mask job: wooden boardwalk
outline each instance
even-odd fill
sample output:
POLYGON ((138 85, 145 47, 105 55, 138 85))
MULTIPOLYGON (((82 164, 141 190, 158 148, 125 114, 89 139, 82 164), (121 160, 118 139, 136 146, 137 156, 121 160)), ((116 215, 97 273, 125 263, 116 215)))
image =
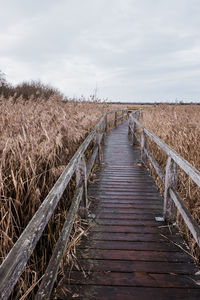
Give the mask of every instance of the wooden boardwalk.
POLYGON ((132 146, 128 136, 127 121, 117 128, 112 130, 106 139, 104 149, 104 160, 97 171, 94 183, 89 185, 89 193, 91 204, 90 211, 97 216, 87 238, 82 241, 77 252, 79 264, 83 271, 71 270, 66 266, 65 277, 62 281, 62 290, 72 292, 65 295, 60 291, 58 299, 125 299, 149 300, 168 299, 200 299, 200 286, 196 283, 198 279, 195 274, 198 270, 191 257, 178 246, 185 247, 181 238, 176 228, 167 226, 164 222, 156 222, 155 217, 162 216, 162 199, 153 181, 145 167, 139 163, 140 159, 140 154, 137 148, 132 146))

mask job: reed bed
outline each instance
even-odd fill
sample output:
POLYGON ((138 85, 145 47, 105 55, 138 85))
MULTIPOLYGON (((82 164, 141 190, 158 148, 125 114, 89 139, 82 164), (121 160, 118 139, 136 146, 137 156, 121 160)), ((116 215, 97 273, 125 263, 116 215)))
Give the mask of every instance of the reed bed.
MULTIPOLYGON (((156 105, 143 109, 143 119, 141 120, 142 124, 157 136, 170 146, 197 169, 200 170, 200 106, 196 105, 156 105)), ((181 170, 179 170, 179 177, 177 187, 179 193, 192 214, 196 221, 200 224, 200 188, 181 170)), ((197 262, 199 263, 199 258, 200 252, 198 247, 188 230, 182 218, 178 212, 177 214, 177 223, 187 242, 191 251, 191 254, 195 257, 197 262)), ((165 170, 167 156, 152 142, 148 141, 148 145, 151 151, 163 170, 165 170)), ((163 185, 156 175, 150 163, 149 166, 154 178, 163 195, 163 185)))
MULTIPOLYGON (((115 109, 119 109, 119 105, 109 105, 105 103, 90 102, 84 101, 71 101, 63 102, 60 94, 56 92, 46 100, 42 97, 25 99, 22 97, 10 97, 7 99, 0 95, 0 195, 1 199, 0 204, 0 220, 1 225, 0 234, 1 241, 0 248, 0 260, 2 262, 42 202, 77 149, 105 112, 115 109)), ((58 237, 65 219, 74 190, 74 180, 72 180, 69 185, 42 237, 38 243, 36 248, 12 295, 11 299, 34 299, 34 289, 44 272, 48 262, 51 251, 58 237)), ((72 234, 71 245, 83 231, 81 221, 77 218, 72 234)))

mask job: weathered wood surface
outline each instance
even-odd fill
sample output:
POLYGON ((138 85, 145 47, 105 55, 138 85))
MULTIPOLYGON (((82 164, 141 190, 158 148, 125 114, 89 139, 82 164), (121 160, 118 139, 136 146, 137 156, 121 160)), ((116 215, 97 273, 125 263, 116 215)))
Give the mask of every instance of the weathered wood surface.
POLYGON ((184 220, 193 236, 199 247, 200 247, 200 230, 199 226, 195 220, 191 217, 191 214, 188 209, 185 205, 183 201, 179 196, 176 191, 171 188, 169 191, 170 195, 174 202, 176 206, 184 220))
POLYGON ((165 176, 165 183, 164 200, 164 204, 163 213, 166 220, 166 221, 170 222, 174 222, 176 219, 176 207, 172 198, 169 191, 171 190, 169 189, 176 189, 176 187, 178 176, 177 166, 176 164, 171 157, 169 157, 167 162, 165 176))
POLYGON ((51 292, 53 288, 54 282, 56 278, 60 263, 67 245, 71 231, 74 221, 75 216, 77 212, 84 192, 84 187, 80 185, 75 194, 73 204, 71 206, 69 211, 60 236, 53 251, 52 255, 47 268, 41 284, 37 294, 35 298, 37 300, 44 299, 48 299, 50 296, 51 292))
POLYGON ((164 183, 165 181, 165 176, 159 165, 152 155, 148 150, 149 149, 145 149, 146 156, 148 157, 155 170, 157 173, 157 174, 162 182, 164 183))
POLYGON ((146 150, 145 152, 146 148, 146 136, 144 130, 142 130, 141 139, 141 159, 145 164, 146 162, 146 150))
POLYGON ((148 299, 200 299, 200 288, 196 282, 199 278, 194 274, 198 270, 191 257, 176 245, 186 248, 176 227, 168 225, 164 222, 155 222, 155 216, 162 216, 163 201, 152 179, 146 169, 137 163, 140 159, 140 152, 132 144, 127 135, 128 131, 126 123, 113 130, 106 140, 106 144, 104 148, 104 160, 96 174, 96 181, 89 186, 88 193, 92 198, 91 210, 96 216, 87 238, 82 241, 77 251, 78 260, 80 268, 83 272, 76 269, 71 270, 67 265, 65 269, 65 277, 59 284, 57 297, 61 299, 135 299, 139 300, 148 299))

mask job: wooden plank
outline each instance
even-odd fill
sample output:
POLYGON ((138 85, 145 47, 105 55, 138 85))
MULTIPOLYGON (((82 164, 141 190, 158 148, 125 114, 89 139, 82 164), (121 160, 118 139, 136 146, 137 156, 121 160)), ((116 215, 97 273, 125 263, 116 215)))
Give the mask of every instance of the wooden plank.
POLYGON ((157 199, 153 199, 150 197, 146 198, 148 197, 141 198, 136 196, 137 197, 131 197, 127 196, 121 197, 101 197, 100 195, 96 195, 96 197, 94 193, 91 194, 91 193, 88 195, 92 197, 90 198, 96 200, 96 202, 98 202, 100 206, 116 204, 120 204, 124 205, 125 208, 127 203, 127 207, 130 207, 131 205, 134 207, 141 206, 139 207, 146 206, 157 207, 158 209, 163 208, 163 204, 159 198, 157 199))
POLYGON ((156 197, 156 195, 151 196, 141 195, 138 196, 137 194, 133 195, 134 194, 128 195, 124 195, 126 196, 120 195, 105 195, 94 193, 90 193, 90 196, 94 197, 93 196, 101 202, 110 202, 120 203, 124 202, 125 203, 131 203, 131 201, 137 201, 141 200, 141 205, 143 201, 144 202, 148 202, 150 203, 155 200, 159 200, 158 201, 155 201, 155 205, 159 205, 158 204, 157 202, 160 202, 160 205, 162 205, 162 202, 159 196, 156 197))
POLYGON ((149 186, 150 182, 141 184, 141 182, 135 183, 137 182, 132 182, 130 187, 130 182, 125 181, 120 183, 114 181, 111 183, 105 182, 107 183, 102 183, 102 180, 101 183, 93 185, 89 188, 101 187, 99 188, 105 188, 107 189, 115 187, 121 189, 129 188, 128 189, 138 188, 140 187, 141 189, 141 185, 146 189, 154 190, 158 191, 157 190, 156 186, 149 186))
MULTIPOLYGON (((118 169, 118 170, 110 168, 111 167, 102 169, 102 174, 106 175, 110 174, 111 175, 113 174, 114 177, 119 177, 119 176, 123 178, 123 176, 134 176, 132 177, 139 175, 137 176, 147 175, 148 173, 146 169, 142 166, 141 165, 137 165, 134 163, 133 162, 132 169, 132 170, 125 169, 123 173, 121 168, 120 171, 118 168, 121 167, 125 167, 124 163, 122 161, 120 165, 117 165, 114 167, 118 169), (117 171, 119 172, 116 172, 117 171)), ((127 166, 130 166, 131 164, 131 158, 129 161, 129 156, 127 162, 126 161, 127 166)), ((114 152, 115 156, 116 155, 118 154, 114 152)), ((110 166, 109 160, 108 163, 110 166)), ((114 160, 114 157, 113 158, 114 160)))
POLYGON ((151 287, 174 288, 199 288, 194 279, 189 276, 183 275, 177 276, 173 274, 160 274, 136 272, 132 273, 128 273, 108 272, 109 273, 96 272, 85 275, 86 274, 74 271, 70 275, 70 285, 76 284, 85 285, 94 285, 117 286, 124 286, 147 287, 151 287))
MULTIPOLYGON (((116 197, 120 194, 116 192, 118 191, 109 191, 103 190, 105 191, 98 191, 98 194, 96 191, 97 197, 98 195, 105 196, 116 196, 116 197)), ((152 192, 143 190, 141 191, 140 191, 139 195, 143 197, 150 196, 150 197, 155 196, 155 197, 157 196, 156 192, 152 192)), ((138 195, 138 191, 134 191, 128 192, 130 191, 124 191, 123 193, 124 197, 128 196, 132 197, 131 196, 137 195, 136 196, 138 195)))
MULTIPOLYGON (((149 182, 149 180, 152 184, 152 178, 148 176, 147 178, 146 174, 147 176, 146 172, 142 172, 140 171, 132 173, 123 173, 116 170, 115 172, 114 170, 111 172, 105 171, 101 173, 101 176, 105 177, 104 178, 104 180, 114 180, 112 179, 119 180, 123 180, 123 181, 135 179, 136 180, 131 182, 133 183, 138 181, 142 182, 139 180, 142 179, 143 176, 144 182, 149 182)), ((144 167, 139 167, 142 168, 144 167)))
MULTIPOLYGON (((161 196, 157 193, 145 194, 137 192, 135 193, 131 192, 125 195, 122 193, 118 193, 112 192, 114 193, 109 193, 108 195, 104 193, 98 193, 98 191, 94 191, 93 189, 92 193, 90 190, 90 194, 94 194, 95 193, 97 194, 99 199, 107 199, 130 200, 150 200, 156 200, 156 199, 160 201, 161 203, 161 196)), ((113 189, 114 191, 114 188, 113 189)))
POLYGON ((99 225, 95 223, 94 223, 91 228, 91 231, 102 232, 117 232, 130 233, 128 232, 135 233, 153 233, 162 234, 166 236, 171 236, 171 231, 172 233, 173 234, 178 234, 178 229, 174 229, 173 227, 163 226, 152 227, 148 226, 123 226, 113 225, 109 226, 99 225))
POLYGON ((141 196, 135 195, 130 195, 122 196, 118 195, 111 196, 113 195, 103 195, 101 196, 100 194, 96 195, 95 193, 89 193, 90 196, 95 199, 101 204, 103 203, 107 204, 106 203, 110 204, 113 203, 118 204, 116 203, 123 204, 132 204, 133 206, 137 204, 142 206, 145 205, 149 205, 147 204, 160 208, 160 206, 163 207, 162 202, 159 197, 153 196, 154 197, 148 196, 150 197, 139 195, 141 196))
POLYGON ((98 213, 98 219, 108 219, 129 220, 137 220, 150 221, 154 220, 154 216, 153 215, 145 214, 128 213, 124 214, 113 212, 115 213, 104 212, 100 212, 102 213, 98 213))
POLYGON ((106 207, 101 205, 101 206, 98 207, 98 211, 97 209, 96 212, 100 211, 100 214, 109 213, 117 213, 122 215, 125 214, 131 214, 140 216, 140 217, 144 215, 145 216, 154 217, 155 213, 150 209, 146 211, 140 209, 136 210, 135 208, 131 208, 121 207, 123 208, 117 207, 106 207))
MULTIPOLYGON (((123 220, 113 219, 101 219, 97 218, 95 221, 100 225, 126 225, 139 226, 143 225, 144 226, 158 226, 158 224, 156 221, 146 220, 133 220, 127 219, 129 220, 121 219, 123 220)), ((165 225, 164 221, 159 223, 161 225, 165 225)))
POLYGON ((135 241, 121 241, 93 240, 87 240, 80 245, 80 248, 84 248, 86 247, 86 243, 88 243, 88 247, 92 249, 96 249, 115 250, 135 250, 144 251, 142 250, 151 251, 170 251, 177 252, 180 248, 174 244, 166 241, 160 242, 162 241, 156 242, 135 241))
MULTIPOLYGON (((162 300, 176 299, 187 300, 199 300, 200 293, 198 289, 186 288, 185 289, 181 288, 163 288, 147 287, 111 286, 107 286, 101 285, 103 286, 94 285, 90 286, 80 285, 73 285, 71 289, 71 295, 67 294, 67 299, 74 299, 74 294, 77 299, 91 299, 100 300, 104 299, 109 300, 120 300, 124 299, 129 300, 162 300)), ((66 299, 66 293, 62 298, 62 294, 60 294, 59 299, 66 299)))
POLYGON ((157 207, 161 206, 162 208, 162 203, 160 198, 158 197, 146 197, 135 195, 137 196, 126 196, 126 197, 118 195, 119 196, 110 197, 112 196, 101 196, 95 199, 98 199, 100 205, 103 204, 113 204, 111 203, 120 204, 125 204, 123 205, 129 204, 134 206, 137 204, 141 205, 146 205, 148 204, 153 206, 153 205, 157 207))
MULTIPOLYGON (((153 193, 153 194, 157 192, 156 188, 152 187, 138 186, 140 185, 130 186, 129 187, 123 186, 119 186, 113 185, 113 187, 109 186, 110 187, 104 187, 106 186, 99 185, 98 190, 98 192, 102 192, 104 194, 105 189, 106 191, 106 193, 112 193, 114 186, 114 191, 116 195, 116 192, 119 196, 121 194, 126 195, 127 193, 132 195, 133 194, 140 192, 141 195, 141 189, 142 187, 145 191, 145 195, 147 193, 153 193)), ((91 187, 90 190, 91 192, 95 192, 97 191, 97 187, 95 186, 93 187, 91 187)))
POLYGON ((80 265, 85 271, 98 272, 124 272, 131 273, 135 272, 154 273, 168 273, 188 275, 192 275, 198 270, 195 265, 191 263, 187 264, 176 262, 160 262, 152 261, 154 262, 148 261, 140 261, 110 260, 84 259, 80 259, 80 265))
POLYGON ((118 181, 116 180, 121 181, 123 182, 131 179, 133 184, 138 182, 141 183, 141 179, 143 179, 145 184, 146 181, 146 183, 151 182, 152 185, 152 178, 148 177, 146 177, 146 174, 124 174, 122 175, 118 173, 119 174, 113 174, 113 172, 109 174, 104 174, 103 179, 107 181, 114 181, 112 180, 118 181))
MULTIPOLYGON (((122 201, 112 200, 114 201, 109 200, 111 201, 99 201, 98 204, 99 210, 102 206, 102 208, 123 208, 129 208, 136 209, 136 213, 140 208, 140 211, 147 210, 151 209, 153 214, 155 211, 159 211, 162 212, 162 204, 159 203, 157 204, 151 201, 147 202, 149 201, 136 202, 136 201, 133 203, 126 201, 123 202, 123 199, 122 201)), ((98 201, 97 199, 96 201, 98 201)))
POLYGON ((100 190, 103 189, 113 189, 114 186, 117 190, 122 191, 126 190, 130 191, 134 190, 141 189, 141 185, 146 191, 154 191, 154 192, 158 190, 156 186, 154 186, 149 183, 143 183, 143 186, 141 181, 137 183, 138 182, 133 182, 131 185, 125 181, 126 182, 124 182, 120 184, 118 182, 114 182, 111 184, 103 184, 102 182, 98 184, 97 182, 96 184, 91 186, 90 189, 92 190, 98 187, 100 190))
POLYGON ((95 249, 95 251, 93 251, 89 248, 85 248, 78 252, 79 257, 82 259, 94 259, 101 260, 99 259, 107 260, 140 261, 144 261, 171 262, 181 262, 188 263, 193 262, 192 258, 185 253, 180 251, 176 252, 158 251, 148 251, 143 250, 139 251, 133 250, 126 251, 122 250, 115 250, 115 249, 111 251, 106 249, 95 249))
MULTIPOLYGON (((91 240, 110 241, 131 241, 138 242, 136 241, 147 242, 166 242, 166 238, 161 235, 157 234, 137 233, 128 233, 120 232, 122 233, 98 232, 99 233, 94 232, 90 234, 88 238, 91 240)), ((173 236, 173 235, 168 237, 170 241, 171 241, 179 243, 181 239, 180 240, 180 236, 173 236)))

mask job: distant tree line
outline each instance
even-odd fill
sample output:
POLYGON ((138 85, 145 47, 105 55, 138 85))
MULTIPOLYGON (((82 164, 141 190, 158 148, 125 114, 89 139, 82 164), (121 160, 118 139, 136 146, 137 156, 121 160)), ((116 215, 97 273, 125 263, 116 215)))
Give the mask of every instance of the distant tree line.
POLYGON ((135 102, 136 101, 130 102, 108 102, 108 104, 113 104, 130 105, 134 105, 132 104, 137 105, 165 105, 163 104, 174 105, 178 104, 181 105, 192 105, 190 104, 200 105, 200 99, 199 101, 193 102, 194 101, 188 102, 181 101, 167 102, 169 101, 161 102, 137 102, 139 101, 135 102))
POLYGON ((1 70, 0 73, 0 93, 4 98, 8 99, 11 97, 15 99, 19 98, 20 96, 25 100, 31 99, 29 98, 32 97, 32 99, 37 99, 41 97, 46 100, 48 100, 51 96, 55 94, 59 94, 63 99, 63 95, 59 92, 59 90, 49 85, 45 84, 44 85, 41 81, 37 81, 23 82, 15 86, 10 83, 6 80, 5 75, 1 70))

